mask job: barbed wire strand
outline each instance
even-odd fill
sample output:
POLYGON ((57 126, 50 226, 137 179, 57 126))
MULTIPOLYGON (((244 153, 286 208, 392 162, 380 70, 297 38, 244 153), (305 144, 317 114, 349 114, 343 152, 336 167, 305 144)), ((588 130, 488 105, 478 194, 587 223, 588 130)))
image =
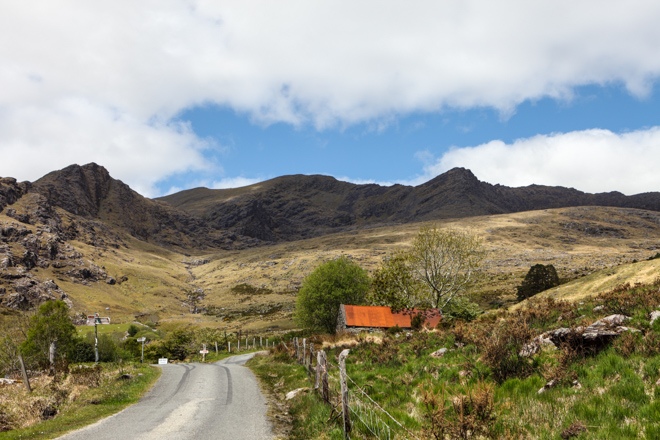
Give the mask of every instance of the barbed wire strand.
POLYGON ((383 408, 368 395, 350 376, 346 375, 349 381, 374 405, 381 411, 385 414, 395 423, 402 429, 408 433, 413 439, 420 440, 419 438, 404 426, 397 420, 386 410, 383 408))

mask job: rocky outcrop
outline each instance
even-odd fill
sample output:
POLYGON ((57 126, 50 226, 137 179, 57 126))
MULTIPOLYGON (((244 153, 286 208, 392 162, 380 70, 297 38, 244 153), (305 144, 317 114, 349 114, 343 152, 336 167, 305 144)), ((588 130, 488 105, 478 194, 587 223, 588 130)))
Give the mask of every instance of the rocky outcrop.
POLYGON ((0 212, 2 212, 6 206, 11 205, 23 196, 28 190, 30 186, 29 182, 18 183, 15 178, 8 177, 0 178, 0 212))
POLYGON ((543 346, 549 346, 556 348, 567 345, 574 349, 599 348, 605 346, 622 333, 628 331, 639 331, 639 330, 622 325, 631 319, 629 317, 619 314, 608 316, 596 321, 587 327, 561 328, 545 332, 537 337, 522 348, 520 355, 524 357, 529 357, 539 352, 543 346))
POLYGON ((50 280, 40 282, 27 273, 25 276, 15 281, 12 285, 14 293, 9 294, 6 292, 0 296, 0 300, 4 306, 12 309, 24 311, 31 310, 37 307, 42 303, 49 300, 63 300, 71 307, 71 303, 66 293, 61 290, 54 281, 50 280))
MULTIPOLYGON (((520 188, 513 188, 481 182, 467 169, 455 168, 421 185, 414 187, 395 185, 387 187, 372 184, 358 185, 340 181, 328 176, 284 176, 247 187, 227 190, 192 189, 158 199, 204 220, 207 225, 219 230, 226 230, 263 241, 283 241, 307 238, 358 227, 507 213, 553 208, 600 205, 604 206, 638 208, 660 211, 660 193, 649 193, 637 196, 626 196, 620 193, 589 194, 569 188, 534 185, 520 188)), ((592 236, 621 236, 623 229, 577 220, 567 222, 566 228, 577 228, 592 236)))

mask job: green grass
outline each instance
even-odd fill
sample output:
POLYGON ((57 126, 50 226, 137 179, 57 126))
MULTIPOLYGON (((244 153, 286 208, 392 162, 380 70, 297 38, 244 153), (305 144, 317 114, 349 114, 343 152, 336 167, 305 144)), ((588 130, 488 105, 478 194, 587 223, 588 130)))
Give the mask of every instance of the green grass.
MULTIPOLYGON (((473 323, 453 325, 435 332, 406 335, 361 335, 336 339, 311 337, 315 345, 323 340, 336 346, 327 350, 329 360, 334 363, 342 348, 351 347, 347 362, 348 376, 408 429, 421 438, 432 437, 443 429, 448 438, 458 437, 471 429, 481 429, 484 438, 514 438, 557 439, 570 431, 580 439, 660 438, 660 347, 657 343, 660 333, 660 326, 648 327, 648 311, 660 304, 659 281, 650 285, 619 288, 584 304, 538 303, 533 310, 485 317, 473 323), (537 334, 548 329, 589 323, 624 307, 642 332, 624 335, 599 351, 572 352, 564 349, 545 351, 531 359, 518 359, 526 368, 508 370, 506 375, 495 374, 501 364, 488 360, 489 346, 516 336, 519 328, 529 326, 537 334), (489 399, 493 407, 480 416, 476 409, 480 399, 485 402, 489 399), (441 359, 432 358, 429 354, 443 346, 449 349, 441 359), (539 390, 551 379, 557 379, 557 385, 539 394, 539 390), (597 313, 592 308, 603 303, 605 308, 597 313)), ((307 393, 290 401, 292 438, 324 439, 335 438, 339 430, 338 419, 330 416, 331 408, 321 403, 315 393, 307 393)), ((280 353, 259 360, 259 367, 254 370, 281 401, 285 393, 299 387, 311 386, 302 367, 285 354, 280 353)), ((516 359, 519 349, 514 345, 506 350, 494 353, 516 359)), ((358 425, 350 438, 366 438, 367 434, 358 425)), ((352 395, 356 395, 355 385, 349 385, 352 395)))

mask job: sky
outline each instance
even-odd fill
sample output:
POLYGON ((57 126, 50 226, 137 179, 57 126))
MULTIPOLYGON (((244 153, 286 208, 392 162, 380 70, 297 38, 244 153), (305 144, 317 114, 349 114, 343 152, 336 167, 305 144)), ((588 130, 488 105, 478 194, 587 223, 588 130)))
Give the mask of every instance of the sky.
POLYGON ((0 7, 0 176, 33 181, 47 173, 74 164, 97 163, 145 197, 156 197, 195 187, 224 188, 242 186, 289 174, 323 174, 354 183, 419 185, 455 167, 469 168, 481 181, 515 187, 536 184, 571 187, 590 193, 616 191, 631 194, 660 190, 660 4, 655 0, 499 0, 448 0, 438 1, 346 0, 254 1, 156 0, 97 2, 78 0, 3 1, 0 7))

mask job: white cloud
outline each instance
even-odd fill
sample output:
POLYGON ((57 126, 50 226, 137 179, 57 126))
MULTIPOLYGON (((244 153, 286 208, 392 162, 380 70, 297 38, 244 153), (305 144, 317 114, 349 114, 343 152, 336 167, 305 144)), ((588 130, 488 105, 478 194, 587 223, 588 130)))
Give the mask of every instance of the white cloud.
POLYGON ((630 92, 643 97, 660 72, 657 44, 660 39, 660 2, 650 0, 608 1, 597 0, 532 2, 525 0, 460 0, 415 2, 365 1, 243 1, 165 0, 86 2, 67 0, 40 0, 4 3, 0 23, 0 174, 27 180, 58 167, 95 160, 109 168, 112 173, 145 194, 151 194, 156 183, 169 175, 206 168, 201 150, 210 146, 187 128, 170 122, 184 109, 210 102, 242 112, 263 123, 278 121, 324 127, 386 121, 400 114, 487 105, 508 113, 524 100, 545 97, 569 98, 576 85, 622 83, 630 92))
POLYGON ((76 163, 81 164, 95 162, 106 167, 112 176, 127 183, 135 190, 145 196, 156 196, 155 184, 160 178, 191 169, 208 169, 213 166, 207 163, 202 154, 213 143, 198 138, 186 124, 156 121, 147 122, 137 121, 129 115, 97 107, 85 100, 67 100, 55 103, 50 108, 34 107, 22 107, 0 118, 0 129, 2 160, 1 171, 6 175, 33 181, 49 172, 76 163))
POLYGON ((248 186, 264 181, 265 179, 245 178, 247 177, 238 176, 240 177, 226 177, 214 182, 210 184, 210 187, 214 189, 219 189, 238 188, 248 186))
POLYGON ((454 167, 469 168, 481 181, 515 187, 536 184, 555 186, 569 186, 585 192, 600 192, 619 191, 629 195, 649 191, 649 187, 660 192, 660 176, 657 172, 657 165, 660 161, 660 126, 649 129, 620 134, 605 130, 589 130, 549 135, 542 135, 517 140, 511 144, 495 141, 473 147, 453 148, 438 159, 431 160, 427 155, 419 156, 426 160, 425 173, 414 182, 419 184, 454 167))

